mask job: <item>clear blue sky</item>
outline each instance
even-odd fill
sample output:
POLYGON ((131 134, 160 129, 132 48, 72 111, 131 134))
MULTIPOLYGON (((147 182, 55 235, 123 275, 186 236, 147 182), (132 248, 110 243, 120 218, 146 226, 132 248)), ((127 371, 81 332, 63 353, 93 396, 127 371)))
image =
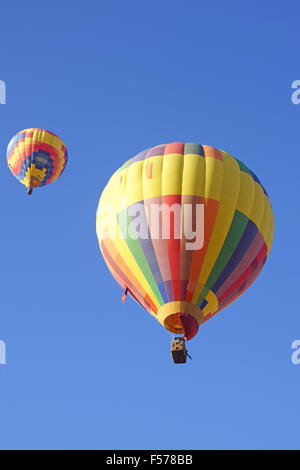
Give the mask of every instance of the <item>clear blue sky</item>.
POLYGON ((291 363, 291 342, 300 338, 299 299, 299 199, 300 107, 291 103, 291 83, 299 78, 300 2, 241 1, 97 1, 71 2, 54 0, 49 3, 12 1, 1 4, 0 54, 0 77, 7 85, 7 105, 0 105, 0 133, 1 161, 0 176, 1 210, 0 279, 1 285, 0 338, 7 344, 7 366, 0 365, 0 449, 74 448, 123 449, 164 449, 299 448, 300 367, 291 363), (99 252, 95 229, 95 216, 99 197, 111 174, 132 156, 147 147, 180 140, 210 145, 226 150, 249 166, 258 176, 268 191, 275 213, 275 239, 270 257, 258 280, 238 301, 200 328, 198 336, 189 343, 193 360, 185 366, 173 366, 169 351, 170 334, 130 299, 125 306, 120 302, 121 290, 108 271, 99 252), (28 197, 23 186, 13 178, 6 166, 6 145, 17 131, 30 127, 43 127, 60 135, 69 150, 69 165, 60 180, 28 197))

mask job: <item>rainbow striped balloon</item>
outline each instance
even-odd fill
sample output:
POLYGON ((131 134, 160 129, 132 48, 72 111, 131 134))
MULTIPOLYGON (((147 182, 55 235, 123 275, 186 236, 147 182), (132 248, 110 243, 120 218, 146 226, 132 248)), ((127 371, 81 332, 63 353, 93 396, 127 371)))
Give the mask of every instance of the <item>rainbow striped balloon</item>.
POLYGON ((198 327, 236 299, 247 289, 260 273, 271 250, 274 227, 274 216, 267 193, 255 174, 242 162, 225 152, 206 145, 177 142, 151 148, 140 153, 126 162, 112 177, 103 191, 97 213, 97 231, 101 252, 111 273, 123 288, 127 291, 168 330, 177 334, 183 334, 190 340, 198 331, 198 327), (183 229, 186 220, 191 225, 188 233, 183 229), (190 234, 199 239, 199 243, 191 243, 190 234), (185 218, 186 209, 191 221, 185 218), (160 230, 168 226, 168 230, 160 230))
POLYGON ((7 159, 9 167, 14 176, 30 190, 42 186, 49 184, 58 178, 65 168, 68 157, 67 150, 63 142, 58 136, 47 130, 36 128, 30 128, 17 133, 10 142, 7 149, 7 159))

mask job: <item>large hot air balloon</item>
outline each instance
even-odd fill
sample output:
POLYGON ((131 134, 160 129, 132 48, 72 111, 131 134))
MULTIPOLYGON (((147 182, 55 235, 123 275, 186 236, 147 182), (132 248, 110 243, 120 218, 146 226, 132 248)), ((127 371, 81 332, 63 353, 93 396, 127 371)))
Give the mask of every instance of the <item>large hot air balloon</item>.
MULTIPOLYGON (((274 226, 274 216, 267 193, 257 177, 246 165, 226 152, 206 145, 176 142, 147 149, 129 160, 112 176, 101 196, 97 213, 97 233, 102 254, 112 274, 124 290, 124 294, 128 293, 169 331, 178 335, 182 334, 188 340, 195 336, 200 326, 240 296, 251 284, 262 270, 271 249, 274 226)), ((172 344, 172 350, 182 349, 180 340, 172 344)))
POLYGON ((57 179, 63 171, 66 165, 68 157, 67 150, 63 142, 58 136, 47 130, 36 128, 30 128, 17 133, 10 142, 7 149, 7 157, 8 165, 12 173, 19 181, 25 185, 28 190, 28 194, 31 194, 33 189, 50 183, 57 179))

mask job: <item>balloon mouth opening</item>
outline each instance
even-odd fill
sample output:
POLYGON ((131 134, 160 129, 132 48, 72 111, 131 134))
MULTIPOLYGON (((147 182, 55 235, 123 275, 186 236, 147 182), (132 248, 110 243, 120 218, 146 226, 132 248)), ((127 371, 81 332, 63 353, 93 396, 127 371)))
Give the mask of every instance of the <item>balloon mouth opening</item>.
POLYGON ((198 331, 199 327, 197 320, 192 316, 188 314, 179 312, 170 315, 165 318, 164 323, 165 328, 169 331, 176 334, 183 334, 185 339, 188 340, 192 339, 196 335, 198 331))
POLYGON ((40 186, 41 182, 41 180, 39 178, 35 177, 31 177, 29 187, 34 188, 36 188, 40 186))

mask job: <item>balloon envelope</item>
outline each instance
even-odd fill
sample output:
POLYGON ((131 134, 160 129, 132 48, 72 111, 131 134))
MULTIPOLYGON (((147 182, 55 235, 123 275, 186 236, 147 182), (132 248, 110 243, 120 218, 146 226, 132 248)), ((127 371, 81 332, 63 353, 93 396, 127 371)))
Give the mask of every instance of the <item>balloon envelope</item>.
POLYGON ((112 176, 101 196, 97 213, 97 231, 101 252, 111 273, 123 288, 127 288, 130 294, 169 331, 178 334, 183 334, 190 340, 198 331, 198 327, 236 299, 247 289, 260 273, 270 252, 273 238, 274 218, 268 195, 256 175, 239 160, 227 153, 209 146, 190 143, 175 142, 145 150, 129 160, 112 176))
POLYGON ((43 129, 35 128, 30 128, 17 133, 10 142, 7 149, 7 159, 9 168, 15 177, 28 188, 35 188, 49 184, 58 178, 63 171, 66 165, 68 157, 67 150, 64 144, 60 138, 51 132, 43 129))

